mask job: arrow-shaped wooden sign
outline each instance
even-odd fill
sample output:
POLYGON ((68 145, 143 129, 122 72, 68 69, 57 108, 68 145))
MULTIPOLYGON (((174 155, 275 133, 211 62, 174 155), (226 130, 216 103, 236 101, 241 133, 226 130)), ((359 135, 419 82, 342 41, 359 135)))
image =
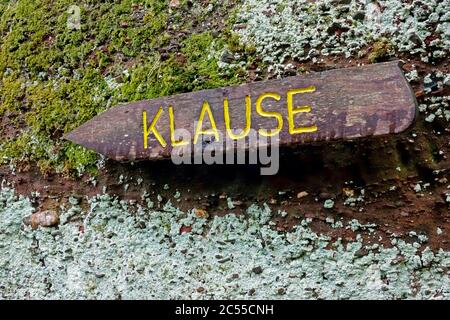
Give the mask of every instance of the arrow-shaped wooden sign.
POLYGON ((117 160, 139 160, 169 158, 174 147, 184 145, 192 145, 199 142, 204 135, 216 141, 224 136, 235 140, 244 139, 252 128, 262 136, 278 135, 280 145, 287 145, 341 139, 349 139, 398 133, 407 129, 415 119, 417 101, 397 61, 391 62, 315 73, 275 80, 181 94, 125 104, 110 109, 92 119, 66 135, 65 138, 117 160), (175 133, 177 129, 186 129, 190 137, 180 140, 175 133))

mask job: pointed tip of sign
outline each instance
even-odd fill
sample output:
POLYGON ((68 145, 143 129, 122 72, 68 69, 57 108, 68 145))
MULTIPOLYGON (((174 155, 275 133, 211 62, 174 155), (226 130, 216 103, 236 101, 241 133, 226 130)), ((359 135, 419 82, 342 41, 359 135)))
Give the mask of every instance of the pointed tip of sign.
POLYGON ((79 138, 77 133, 79 130, 79 128, 77 128, 67 133, 62 136, 62 139, 65 140, 78 144, 82 144, 79 138))
POLYGON ((61 138, 62 140, 66 140, 71 141, 70 134, 71 136, 71 132, 70 132, 66 134, 64 134, 61 138))

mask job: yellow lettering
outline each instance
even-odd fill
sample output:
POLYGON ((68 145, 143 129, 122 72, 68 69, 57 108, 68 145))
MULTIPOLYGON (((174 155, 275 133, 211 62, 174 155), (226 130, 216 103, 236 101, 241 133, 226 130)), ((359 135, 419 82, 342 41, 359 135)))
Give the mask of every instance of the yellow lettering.
POLYGON ((273 112, 265 111, 262 108, 261 104, 264 99, 268 98, 272 98, 278 101, 281 99, 281 95, 274 93, 265 93, 258 97, 257 101, 256 102, 256 109, 258 113, 259 114, 264 117, 273 117, 277 119, 278 120, 278 124, 277 128, 269 131, 264 129, 259 129, 259 133, 260 135, 269 137, 278 134, 281 130, 283 126, 283 120, 282 115, 277 112, 273 112))
POLYGON ((145 110, 142 115, 143 121, 143 131, 144 145, 144 149, 148 149, 148 136, 152 133, 153 133, 162 147, 166 147, 167 143, 164 139, 156 129, 155 127, 156 123, 163 111, 162 107, 161 106, 152 121, 149 128, 147 128, 147 114, 145 110))
POLYGON ((294 110, 293 101, 293 96, 297 94, 311 92, 313 92, 317 89, 313 86, 309 87, 291 90, 287 91, 287 106, 288 112, 289 134, 297 134, 304 133, 313 132, 317 131, 317 126, 314 125, 312 126, 295 128, 294 119, 294 115, 298 113, 307 112, 311 112, 311 106, 304 106, 298 107, 294 110))
POLYGON ((197 125, 196 130, 194 137, 194 144, 196 144, 198 140, 198 138, 201 134, 206 135, 214 135, 216 141, 219 141, 219 135, 214 118, 213 117, 211 109, 209 103, 206 101, 204 101, 197 125), (205 113, 207 113, 211 123, 212 129, 202 130, 205 113))
POLYGON ((185 141, 181 140, 182 141, 176 141, 175 138, 175 124, 173 108, 172 106, 169 106, 169 113, 170 125, 171 139, 171 143, 173 147, 181 146, 189 144, 189 141, 185 141))
POLYGON ((234 134, 232 128, 231 130, 229 111, 229 105, 228 98, 225 98, 223 103, 224 109, 224 117, 226 129, 229 136, 234 140, 236 140, 241 139, 246 137, 250 131, 251 121, 251 100, 250 96, 246 96, 245 100, 246 102, 246 125, 244 130, 239 134, 234 134))

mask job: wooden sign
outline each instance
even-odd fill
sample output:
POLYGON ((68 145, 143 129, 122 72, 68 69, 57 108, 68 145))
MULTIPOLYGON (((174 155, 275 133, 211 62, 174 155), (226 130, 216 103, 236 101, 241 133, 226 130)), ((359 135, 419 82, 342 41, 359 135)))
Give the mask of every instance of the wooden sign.
POLYGON ((416 101, 412 91, 397 62, 384 63, 315 73, 275 80, 194 92, 130 103, 112 108, 90 120, 65 136, 65 138, 117 160, 139 160, 169 158, 173 147, 197 143, 201 137, 206 135, 217 141, 220 137, 219 132, 235 140, 244 139, 251 128, 264 136, 279 135, 280 145, 296 144, 341 139, 348 139, 397 133, 405 130, 413 123, 416 113, 416 101), (178 140, 174 133, 176 129, 186 129, 190 134, 190 140, 178 140))

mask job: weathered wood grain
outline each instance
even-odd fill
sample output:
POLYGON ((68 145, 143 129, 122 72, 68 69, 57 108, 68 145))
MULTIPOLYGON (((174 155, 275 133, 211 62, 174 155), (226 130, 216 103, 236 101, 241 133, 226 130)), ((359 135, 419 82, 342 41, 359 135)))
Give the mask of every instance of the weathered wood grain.
MULTIPOLYGON (((126 104, 112 108, 90 120, 65 136, 65 138, 117 160, 139 160, 168 158, 172 149, 170 135, 169 106, 173 106, 175 127, 188 129, 194 137, 194 123, 198 120, 204 101, 208 101, 218 130, 225 134, 223 100, 228 97, 231 122, 232 128, 245 128, 245 96, 251 96, 251 127, 257 130, 261 128, 268 130, 277 127, 277 119, 268 117, 263 117, 256 112, 255 102, 260 95, 266 93, 276 93, 280 95, 280 101, 268 98, 263 101, 263 110, 280 112, 283 119, 283 125, 280 135, 280 145, 287 145, 341 139, 349 139, 398 133, 407 129, 415 119, 417 103, 410 87, 399 66, 399 61, 314 73, 281 79, 182 94, 126 104), (288 127, 287 90, 315 87, 315 91, 294 95, 293 104, 295 108, 307 105, 311 107, 311 111, 299 113, 294 116, 295 127, 317 126, 317 131, 290 135, 288 127), (142 112, 146 111, 149 125, 160 107, 164 109, 155 127, 168 144, 163 148, 153 134, 148 137, 148 148, 144 148, 142 112)), ((207 116, 205 117, 204 130, 211 127, 207 116)))

